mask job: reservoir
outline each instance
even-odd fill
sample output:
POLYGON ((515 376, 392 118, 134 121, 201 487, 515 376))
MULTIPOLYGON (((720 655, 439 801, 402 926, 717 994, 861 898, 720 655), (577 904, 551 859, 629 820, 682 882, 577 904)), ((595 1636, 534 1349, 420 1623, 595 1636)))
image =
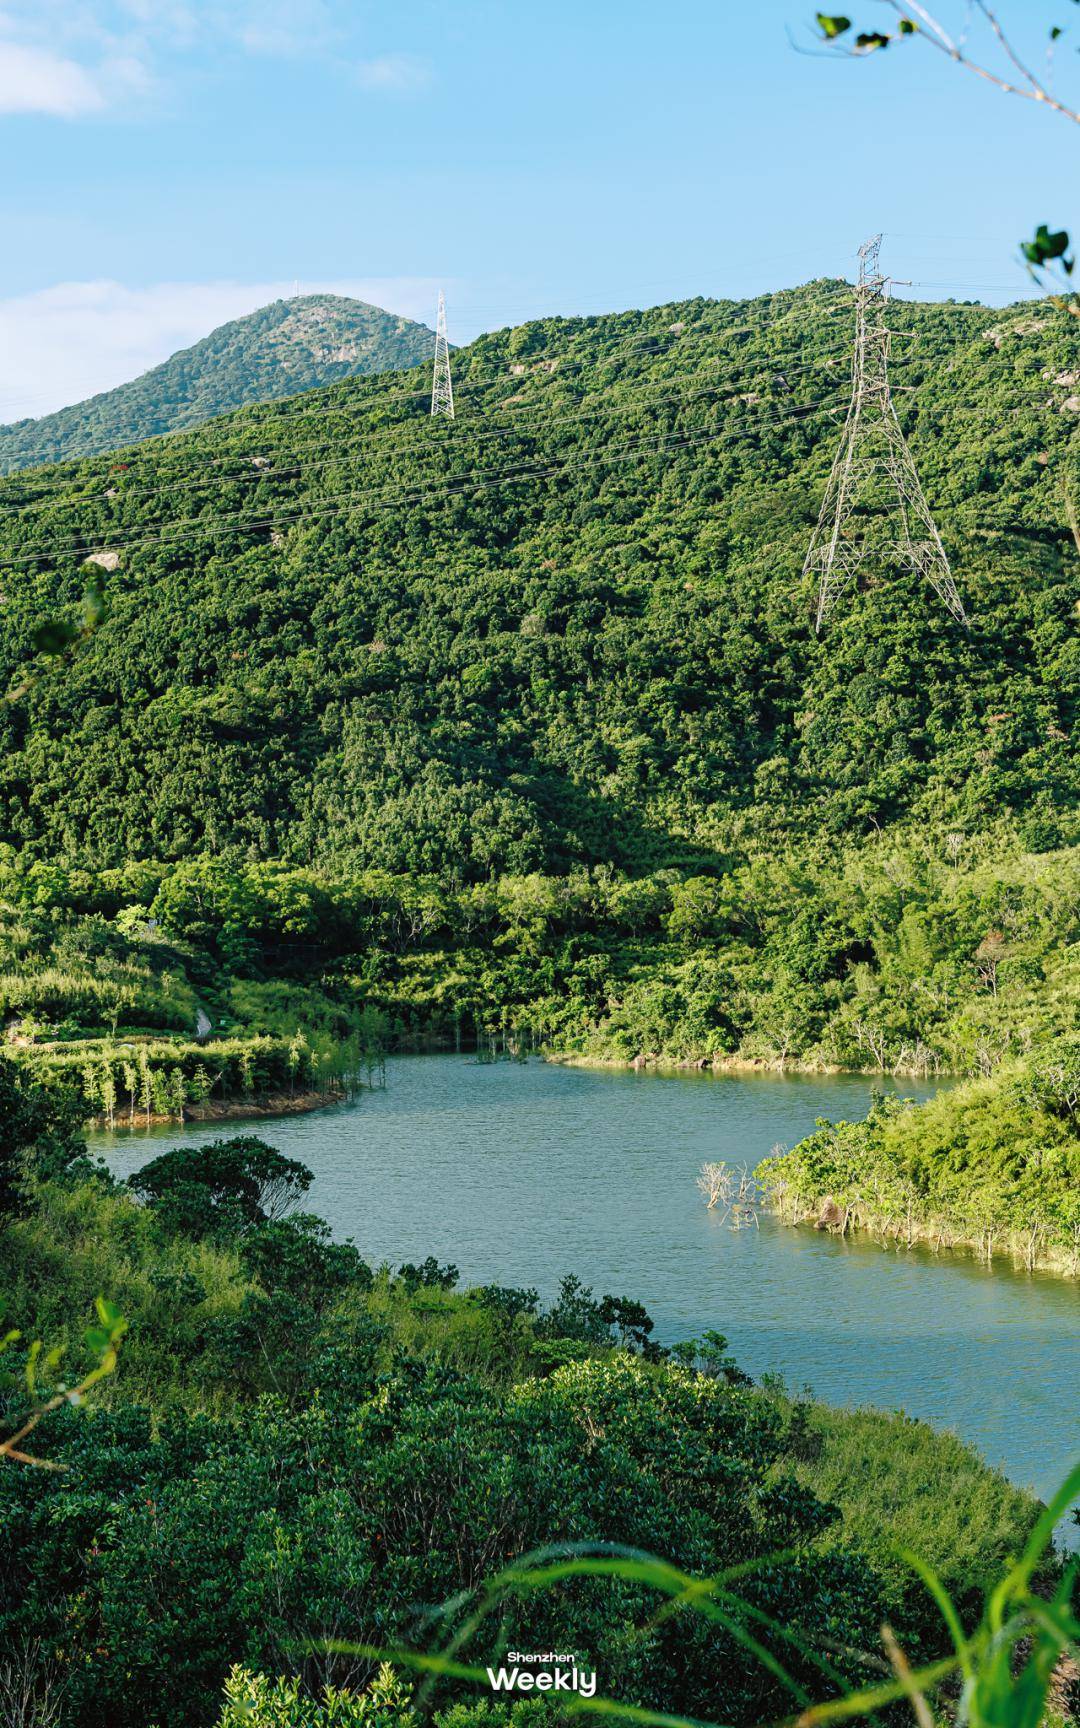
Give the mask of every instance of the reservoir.
MULTIPOLYGON (((95 1134, 91 1146, 122 1176, 171 1146, 254 1132, 316 1173, 304 1208, 322 1214, 339 1237, 350 1237, 373 1266, 436 1258, 458 1266, 462 1283, 531 1286, 549 1300, 564 1274, 574 1272, 598 1294, 628 1295, 646 1303, 662 1344, 722 1331, 739 1363, 755 1378, 772 1371, 830 1403, 898 1409, 959 1433, 1016 1482, 1048 1497, 1080 1455, 1080 1282, 955 1253, 912 1250, 782 1226, 764 1214, 758 1226, 734 1230, 706 1208, 695 1181, 703 1161, 753 1166, 776 1145, 789 1146, 813 1129, 817 1117, 857 1119, 866 1113, 873 1088, 896 1090, 894 1083, 854 1076, 724 1075, 575 1068, 540 1061, 479 1063, 472 1057, 398 1056, 387 1063, 386 1087, 325 1111, 249 1122, 95 1134)), ((903 1094, 926 1097, 931 1088, 904 1081, 903 1094)))

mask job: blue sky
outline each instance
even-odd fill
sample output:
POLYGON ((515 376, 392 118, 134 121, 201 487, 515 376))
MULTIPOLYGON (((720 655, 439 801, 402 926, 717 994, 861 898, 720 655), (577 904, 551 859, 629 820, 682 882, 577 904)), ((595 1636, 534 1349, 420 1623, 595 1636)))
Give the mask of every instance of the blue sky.
MULTIPOLYGON (((739 297, 819 275, 849 273, 859 240, 884 228, 887 266, 927 297, 1010 299, 1026 291, 1015 243, 1040 220, 1080 227, 1080 131, 1052 114, 996 93, 917 42, 857 64, 801 56, 791 48, 816 6, 794 0, 409 0, 32 0, 0 0, 0 128, 6 148, 0 300, 0 419, 39 412, 130 376, 228 318, 300 286, 339 287, 430 321, 436 285, 446 283, 453 339, 545 312, 602 310, 695 294, 739 297)), ((1000 9, 1042 67, 1048 25, 1073 8, 1039 0, 1003 0, 1000 9)), ((1080 16, 1060 55, 1060 76, 1080 101, 1080 16)), ((859 23, 885 25, 882 0, 845 0, 859 23)), ((953 25, 968 11, 959 0, 941 0, 937 15, 953 25)))

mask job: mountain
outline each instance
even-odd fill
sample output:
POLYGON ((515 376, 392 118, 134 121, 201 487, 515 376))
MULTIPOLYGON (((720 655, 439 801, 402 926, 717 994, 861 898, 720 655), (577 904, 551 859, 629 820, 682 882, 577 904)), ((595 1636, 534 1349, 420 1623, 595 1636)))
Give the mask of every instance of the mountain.
POLYGON ((191 428, 230 410, 297 394, 344 377, 404 368, 432 358, 435 334, 425 326, 359 301, 332 295, 310 295, 274 303, 230 323, 131 382, 50 415, 0 428, 0 474, 36 464, 114 450, 156 435, 191 428))
POLYGON ((419 377, 360 378, 218 419, 195 432, 44 475, 13 475, 0 490, 0 582, 5 590, 0 672, 10 686, 27 667, 42 621, 78 611, 86 552, 110 552, 109 617, 66 671, 46 669, 19 703, 0 709, 0 841, 105 865, 128 855, 180 858, 205 850, 463 876, 609 863, 630 871, 722 851, 744 832, 867 833, 918 814, 969 832, 1013 809, 1050 835, 1074 826, 1080 767, 1073 742, 1080 677, 1077 549, 1068 521, 1080 498, 1076 451, 1080 329, 1053 310, 908 303, 894 368, 897 401, 972 624, 965 632, 918 576, 901 572, 850 588, 820 638, 809 623, 814 587, 800 571, 847 405, 851 320, 849 291, 823 283, 751 302, 690 302, 620 315, 541 322, 484 336, 455 355, 459 418, 433 422, 419 377))

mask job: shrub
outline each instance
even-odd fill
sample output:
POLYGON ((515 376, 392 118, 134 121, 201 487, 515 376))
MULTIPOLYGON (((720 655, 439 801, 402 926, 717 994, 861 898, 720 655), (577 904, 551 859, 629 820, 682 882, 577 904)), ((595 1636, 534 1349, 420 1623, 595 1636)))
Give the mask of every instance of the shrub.
POLYGON ((160 1213, 166 1227, 195 1237, 236 1234, 281 1218, 293 1208, 312 1183, 313 1173, 299 1161, 288 1158, 255 1136, 238 1136, 204 1146, 180 1146, 158 1157, 128 1179, 131 1190, 160 1213))

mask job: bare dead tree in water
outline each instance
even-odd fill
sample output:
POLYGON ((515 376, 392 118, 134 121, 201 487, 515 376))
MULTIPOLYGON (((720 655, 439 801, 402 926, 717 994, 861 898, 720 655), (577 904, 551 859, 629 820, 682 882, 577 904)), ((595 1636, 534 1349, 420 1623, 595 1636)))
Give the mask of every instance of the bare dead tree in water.
POLYGON ((759 1191, 752 1175, 746 1167, 734 1167, 722 1162, 708 1162, 702 1165, 697 1181, 698 1188, 705 1199, 708 1209, 721 1211, 722 1221, 737 1229, 759 1225, 758 1211, 759 1191))

